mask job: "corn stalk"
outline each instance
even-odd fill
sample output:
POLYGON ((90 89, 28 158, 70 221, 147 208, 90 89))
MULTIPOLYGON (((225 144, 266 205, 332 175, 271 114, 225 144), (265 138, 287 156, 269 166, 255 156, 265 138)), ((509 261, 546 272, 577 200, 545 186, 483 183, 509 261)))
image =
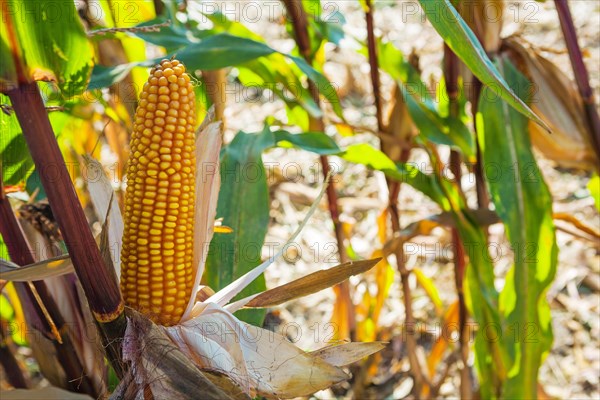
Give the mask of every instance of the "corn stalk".
MULTIPOLYGON (((423 369, 417 354, 417 345, 415 333, 412 329, 415 325, 412 303, 412 295, 409 280, 410 272, 405 266, 404 245, 396 246, 394 252, 401 281, 402 296, 405 310, 405 324, 408 331, 406 337, 407 351, 410 367, 410 372, 414 380, 413 393, 418 395, 424 386, 430 386, 427 378, 423 373, 423 369)), ((379 67, 373 15, 374 8, 370 0, 365 0, 366 9, 365 16, 367 28, 367 44, 370 69, 370 74, 376 112, 377 128, 380 133, 385 130, 384 126, 380 87, 379 67)), ((388 210, 393 234, 399 237, 401 229, 400 218, 401 214, 398 205, 398 200, 402 183, 396 180, 386 179, 389 193, 388 210)), ((403 147, 400 162, 406 162, 411 151, 403 147)))
POLYGON ((121 377, 125 370, 120 362, 118 341, 123 335, 125 328, 125 320, 123 314, 124 304, 113 272, 105 262, 94 239, 70 178, 45 109, 37 84, 33 82, 21 81, 17 87, 7 92, 22 129, 33 160, 63 236, 80 282, 85 293, 92 313, 104 334, 104 343, 110 354, 110 362, 121 377))
MULTIPOLYGON (((468 316, 464 293, 464 286, 463 284, 466 264, 464 247, 457 228, 451 228, 453 247, 455 250, 454 258, 455 266, 455 282, 459 304, 459 335, 460 357, 462 362, 460 391, 462 399, 467 399, 472 398, 472 386, 471 377, 468 365, 469 351, 469 337, 466 324, 468 316)), ((446 44, 444 46, 444 74, 446 89, 449 100, 449 116, 457 118, 459 110, 458 97, 459 92, 458 83, 458 58, 446 44)), ((458 188, 461 188, 461 154, 455 150, 452 150, 450 156, 450 168, 453 174, 458 188)))
MULTIPOLYGON (((283 0, 284 4, 292 23, 295 35, 295 40, 302 56, 311 66, 313 62, 308 29, 308 23, 306 14, 302 0, 283 0)), ((341 263, 349 262, 349 258, 345 248, 343 227, 341 223, 336 191, 334 182, 330 181, 326 193, 328 201, 329 210, 334 226, 334 230, 341 263)), ((354 313, 350 306, 352 303, 349 282, 347 281, 335 286, 339 294, 339 299, 347 305, 347 319, 349 327, 350 338, 354 340, 355 324, 355 318, 354 313)), ((324 132, 324 123, 322 118, 315 118, 311 116, 309 124, 311 131, 324 132)), ((309 90, 314 101, 318 106, 320 103, 319 90, 315 83, 309 79, 308 82, 309 90)), ((320 160, 321 168, 324 179, 329 175, 331 170, 327 156, 321 155, 320 160)))

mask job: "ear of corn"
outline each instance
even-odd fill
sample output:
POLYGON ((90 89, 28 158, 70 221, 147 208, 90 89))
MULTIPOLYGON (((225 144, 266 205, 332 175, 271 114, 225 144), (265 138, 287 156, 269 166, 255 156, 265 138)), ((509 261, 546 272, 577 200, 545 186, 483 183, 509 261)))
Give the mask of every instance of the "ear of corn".
POLYGON ((193 226, 195 195, 195 101, 193 87, 183 65, 178 60, 165 60, 153 68, 140 96, 130 146, 130 156, 127 174, 127 184, 122 255, 121 289, 126 303, 149 317, 155 322, 166 326, 175 324, 180 320, 189 299, 194 279, 192 266, 193 256, 193 226))

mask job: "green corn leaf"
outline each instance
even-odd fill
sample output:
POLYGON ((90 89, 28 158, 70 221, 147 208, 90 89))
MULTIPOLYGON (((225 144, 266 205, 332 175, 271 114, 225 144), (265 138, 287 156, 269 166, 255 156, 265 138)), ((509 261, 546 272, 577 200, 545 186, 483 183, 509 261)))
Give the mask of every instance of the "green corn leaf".
POLYGON ((310 93, 302 84, 300 79, 302 72, 296 67, 294 63, 290 63, 281 53, 275 53, 268 56, 259 58, 238 66, 239 73, 238 78, 246 87, 266 89, 270 90, 286 103, 287 110, 295 108, 298 104, 311 115, 316 118, 322 117, 323 113, 319 106, 314 101, 310 93))
MULTIPOLYGON (((485 169, 499 172, 486 177, 497 213, 505 225, 508 238, 514 251, 514 265, 506 277, 506 283, 500 297, 500 310, 505 320, 504 344, 507 352, 507 378, 501 395, 506 398, 536 398, 538 371, 544 356, 551 349, 552 339, 550 309, 545 294, 555 275, 558 250, 552 216, 552 198, 533 155, 529 135, 527 118, 514 110, 507 102, 495 100, 488 87, 481 94, 477 123, 485 169)), ((528 82, 506 58, 498 61, 498 68, 517 94, 526 100, 528 82)))
MULTIPOLYGON (((481 388, 486 398, 494 396, 494 382, 500 382, 504 374, 503 351, 498 340, 489 340, 490 335, 497 333, 494 329, 501 329, 498 307, 498 294, 494 286, 494 279, 492 259, 489 254, 486 235, 482 227, 477 224, 475 217, 470 214, 464 198, 453 183, 439 176, 425 174, 410 164, 396 164, 383 153, 366 144, 357 144, 349 147, 339 155, 347 161, 365 165, 372 169, 384 172, 388 177, 407 184, 422 192, 438 204, 443 210, 451 213, 468 257, 465 282, 465 293, 469 310, 480 327, 485 327, 491 331, 480 329, 475 336, 475 358, 481 380, 481 388)), ((434 163, 439 161, 429 154, 434 163)))
POLYGON ((428 88, 421 79, 417 70, 405 60, 402 52, 390 43, 383 43, 379 40, 378 47, 380 58, 380 67, 396 81, 406 102, 410 116, 419 130, 421 135, 433 143, 447 145, 461 151, 468 160, 474 160, 475 154, 474 136, 460 119, 448 117, 442 117, 438 111, 436 104, 430 96, 428 88))
MULTIPOLYGON (((2 179, 5 185, 15 185, 24 180, 33 171, 33 161, 29 154, 27 146, 16 116, 12 113, 8 115, 0 111, 0 132, 3 132, 0 136, 0 157, 2 168, 2 179)), ((10 104, 7 96, 0 94, 0 101, 4 104, 10 104)))
POLYGON ((430 22, 443 39, 454 52, 480 80, 516 110, 534 121, 549 132, 549 127, 515 94, 488 56, 473 32, 454 7, 449 0, 419 0, 422 7, 430 22))
POLYGON ((371 169, 383 172, 389 177, 398 181, 406 183, 425 194, 445 209, 449 206, 433 177, 422 172, 413 165, 400 163, 396 164, 384 153, 367 144, 356 144, 350 146, 340 153, 340 157, 349 162, 364 165, 371 169))
MULTIPOLYGON (((293 62, 299 70, 315 83, 321 93, 331 104, 334 111, 339 117, 343 118, 341 105, 335 89, 325 76, 308 64, 301 58, 278 52, 262 42, 244 37, 231 35, 227 33, 221 33, 205 37, 200 41, 188 41, 187 45, 172 51, 177 58, 184 63, 189 71, 202 70, 212 70, 244 64, 262 57, 278 54, 293 62)), ((149 67, 163 59, 171 56, 167 55, 153 60, 123 64, 112 67, 95 66, 91 78, 88 89, 96 89, 109 86, 124 78, 134 67, 139 66, 149 67)), ((316 104, 312 101, 307 101, 307 91, 303 89, 299 91, 300 95, 299 100, 305 104, 309 112, 317 115, 316 104)), ((295 93, 299 90, 294 88, 290 93, 295 93)), ((279 63, 283 59, 276 58, 279 63)))
POLYGON ((273 134, 278 146, 283 147, 290 147, 289 144, 317 154, 324 155, 329 155, 341 153, 341 150, 337 145, 334 140, 322 132, 309 132, 298 134, 293 134, 283 130, 273 132, 273 134))
MULTIPOLYGON (((269 222, 269 200, 266 171, 262 159, 262 152, 275 144, 274 135, 266 129, 256 134, 238 133, 232 142, 222 150, 221 161, 221 185, 216 216, 223 219, 223 224, 232 228, 233 232, 228 234, 215 234, 211 243, 203 279, 217 292, 261 263, 261 250, 263 246, 269 222)), ((264 310, 241 310, 239 317, 249 323, 260 326, 264 317, 264 310)), ((262 275, 237 296, 241 298, 266 290, 264 276, 262 275)))
POLYGON ((74 3, 67 1, 53 2, 51 7, 44 7, 45 3, 33 0, 8 0, 2 2, 2 21, 0 21, 0 83, 5 87, 14 87, 21 78, 27 81, 40 80, 47 80, 56 82, 61 90, 63 97, 71 97, 82 92, 86 88, 93 63, 93 49, 85 33, 74 3))
MULTIPOLYGON (((34 171, 34 164, 29 152, 24 136, 16 116, 13 112, 8 114, 0 111, 0 163, 2 167, 2 179, 5 185, 16 185, 27 180, 34 171)), ((65 112, 54 112, 50 114, 50 119, 54 132, 59 135, 68 121, 75 118, 65 112)), ((0 93, 0 103, 10 105, 10 99, 6 96, 0 93)))

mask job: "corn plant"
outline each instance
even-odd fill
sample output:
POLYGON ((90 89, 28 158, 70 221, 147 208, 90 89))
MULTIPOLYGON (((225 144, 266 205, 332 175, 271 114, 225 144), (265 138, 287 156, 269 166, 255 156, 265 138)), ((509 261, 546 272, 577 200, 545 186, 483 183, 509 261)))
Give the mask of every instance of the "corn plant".
MULTIPOLYGON (((543 392, 537 373, 552 347, 552 316, 546 296, 556 274, 559 247, 556 241, 552 195, 539 168, 533 147, 560 165, 596 173, 600 147, 598 113, 567 2, 554 2, 575 76, 575 83, 521 36, 501 37, 502 19, 486 19, 486 7, 504 10, 504 1, 455 2, 419 0, 421 10, 444 41, 442 73, 436 96, 432 96, 418 60, 419 49, 406 56, 386 37, 376 36, 377 1, 357 1, 366 29, 365 41, 344 33, 344 16, 337 10, 333 19, 322 16, 329 3, 282 0, 282 24, 293 48, 281 52, 241 20, 195 2, 58 2, 56 10, 65 18, 54 18, 42 4, 27 0, 2 2, 0 62, 0 116, 2 167, 0 190, 2 271, 1 354, 7 382, 16 389, 32 389, 33 376, 20 363, 17 346, 30 347, 40 371, 53 387, 42 389, 42 395, 81 398, 295 398, 333 387, 333 393, 357 398, 390 396, 400 381, 392 373, 390 389, 374 389, 376 377, 396 357, 381 351, 400 329, 413 398, 436 398, 454 367, 461 379, 455 395, 466 398, 535 398, 543 392), (262 156, 273 148, 294 148, 313 154, 320 168, 322 187, 302 221, 277 252, 264 259, 259 251, 248 256, 242 249, 263 247, 270 221, 269 182, 262 156), (342 220, 339 195, 346 182, 334 176, 333 159, 348 165, 360 165, 385 177, 387 197, 377 216, 377 237, 367 256, 358 255, 352 246, 352 231, 342 220), (263 329, 266 310, 330 287, 334 289, 331 320, 336 328, 332 345, 311 351, 297 347, 280 334, 263 329), (264 273, 298 236, 324 198, 339 264, 268 290, 264 273), (329 50, 346 44, 370 67, 364 78, 373 94, 373 126, 350 124, 341 88, 323 73, 329 50), (444 305, 434 280, 406 261, 405 244, 439 226, 450 231, 456 300, 444 305), (286 118, 266 117, 261 131, 227 134, 228 83, 272 91, 282 106, 286 118), (456 345, 443 334, 428 347, 418 340, 414 279, 433 304, 437 320, 459 338, 456 345), (398 198, 409 185, 437 205, 439 214, 406 226, 398 198), (490 252, 488 226, 501 223, 512 250, 512 268, 500 277, 490 252), (399 284, 404 320, 389 328, 381 323, 396 278, 399 284), (365 132, 380 142, 379 149, 364 141, 341 147, 341 137, 365 132), (417 149, 425 153, 432 171, 424 172, 409 162, 417 149), (390 105, 382 94, 384 76, 394 82, 390 105), (461 177, 466 173, 475 175, 475 188, 464 188, 461 177), (256 179, 243 179, 238 171, 257 168, 256 179), (117 161, 108 169, 101 148, 117 161), (475 192, 477 207, 469 206, 470 189, 475 192), (363 273, 360 284, 347 278, 363 273)), ((597 239, 597 231, 576 220, 575 227, 597 239)), ((590 192, 597 194, 598 177, 590 178, 590 192)))

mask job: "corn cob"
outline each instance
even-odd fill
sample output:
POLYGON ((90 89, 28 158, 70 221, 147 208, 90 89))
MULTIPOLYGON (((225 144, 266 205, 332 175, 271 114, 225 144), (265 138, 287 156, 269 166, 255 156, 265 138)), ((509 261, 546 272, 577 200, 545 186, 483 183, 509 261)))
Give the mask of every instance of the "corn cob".
POLYGON ((127 187, 124 218, 124 231, 122 253, 121 290, 127 304, 146 315, 155 322, 167 326, 175 324, 180 320, 189 299, 194 280, 192 264, 195 191, 195 98, 189 75, 185 71, 185 67, 178 60, 163 60, 150 71, 150 76, 141 93, 130 144, 130 158, 127 173, 127 187))

